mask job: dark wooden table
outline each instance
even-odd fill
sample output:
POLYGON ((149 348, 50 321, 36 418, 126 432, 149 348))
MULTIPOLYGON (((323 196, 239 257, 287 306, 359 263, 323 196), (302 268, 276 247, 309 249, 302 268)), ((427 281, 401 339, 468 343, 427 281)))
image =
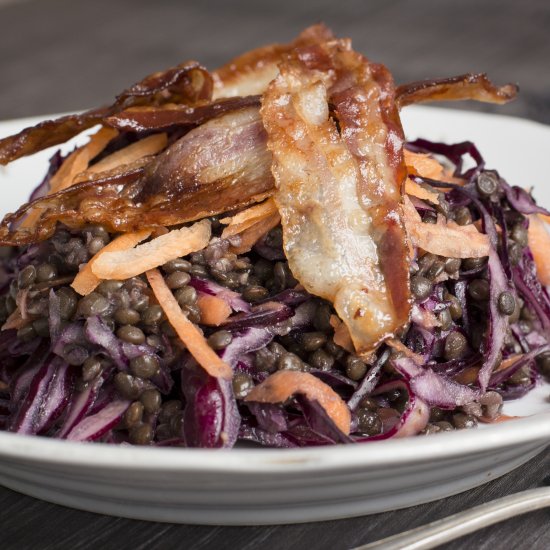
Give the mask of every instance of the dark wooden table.
MULTIPOLYGON (((513 104, 498 108, 482 105, 455 106, 505 113, 550 123, 550 3, 546 0, 463 0, 456 2, 437 0, 321 0, 315 1, 205 0, 195 3, 172 0, 96 0, 0 0, 0 119, 82 109, 108 101, 113 95, 145 74, 193 57, 212 68, 242 51, 268 41, 286 41, 307 25, 322 19, 340 35, 352 36, 355 46, 371 58, 388 64, 398 82, 472 71, 489 73, 496 82, 514 81, 521 83, 521 97, 513 104)), ((513 492, 542 485, 550 472, 550 453, 545 452, 514 472, 481 487, 441 501, 391 513, 339 521, 290 526, 234 528, 155 524, 96 515, 52 505, 0 488, 0 549, 192 548, 325 548, 330 550, 348 548, 399 532, 513 492)), ((452 549, 492 548, 541 549, 550 547, 550 513, 541 511, 481 531, 447 546, 452 549)))

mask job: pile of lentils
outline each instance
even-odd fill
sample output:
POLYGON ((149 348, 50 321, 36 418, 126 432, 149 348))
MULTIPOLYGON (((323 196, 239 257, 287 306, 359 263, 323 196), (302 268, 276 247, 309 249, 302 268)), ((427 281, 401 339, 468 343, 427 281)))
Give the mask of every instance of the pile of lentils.
MULTIPOLYGON (((110 356, 89 341, 69 342, 53 351, 78 370, 76 389, 81 391, 102 375, 122 398, 133 401, 122 420, 105 440, 145 445, 170 441, 181 437, 184 401, 180 387, 180 368, 185 349, 157 303, 144 275, 124 281, 105 280, 88 296, 79 296, 70 286, 79 268, 114 238, 103 226, 93 225, 76 231, 59 225, 55 235, 45 242, 18 249, 3 247, 0 276, 3 285, 0 300, 0 322, 4 322, 23 301, 29 321, 17 330, 17 339, 21 344, 21 357, 9 360, 21 366, 34 346, 25 346, 37 341, 48 342, 50 337, 49 307, 52 294, 58 299, 62 328, 97 315, 120 341, 136 345, 147 345, 155 350, 155 355, 140 355, 131 359, 127 372, 119 371, 110 356), (171 378, 171 383, 158 383, 160 363, 171 378)), ((199 327, 214 350, 221 350, 232 342, 233 334, 228 330, 218 330, 202 325, 196 290, 190 283, 192 277, 210 280, 240 294, 244 300, 254 304, 297 285, 282 252, 282 227, 271 230, 263 240, 262 246, 269 248, 271 254, 261 254, 258 248, 238 256, 230 251, 230 243, 220 238, 221 228, 215 216, 212 220, 214 238, 205 250, 170 261, 161 267, 167 284, 189 319, 199 327)), ((485 330, 489 289, 485 259, 456 259, 424 254, 411 267, 411 291, 417 306, 436 300, 435 314, 439 325, 434 329, 439 342, 430 360, 443 363, 464 358, 478 351, 485 330), (470 321, 480 327, 467 334, 460 328, 464 311, 454 289, 462 273, 468 273, 467 293, 470 321)), ((250 412, 242 400, 255 385, 277 370, 294 370, 332 375, 333 387, 347 400, 363 379, 371 365, 336 344, 330 318, 335 312, 330 302, 311 296, 314 312, 307 330, 275 337, 268 345, 252 354, 252 370, 236 370, 232 386, 242 417, 250 417, 250 412)), ((489 391, 481 400, 451 411, 433 408, 424 434, 475 427, 480 417, 495 418, 500 412, 503 399, 498 391, 489 391)), ((407 392, 394 390, 379 397, 364 397, 353 412, 353 433, 368 436, 380 434, 383 429, 383 418, 400 415, 407 406, 407 392)), ((499 308, 527 334, 531 329, 532 313, 511 295, 499 297, 499 308)), ((515 212, 506 215, 511 227, 510 255, 526 246, 526 234, 515 212)), ((442 197, 440 210, 460 224, 472 223, 472 213, 467 207, 449 209, 442 197)), ((396 378, 391 359, 397 352, 392 352, 384 367, 381 382, 396 378)), ((519 385, 529 383, 529 372, 521 368, 508 383, 519 385)), ((407 338, 412 334, 413 324, 402 336, 403 341, 415 352, 415 341, 407 338)), ((506 344, 511 351, 519 345, 511 332, 506 344)), ((550 357, 544 355, 539 362, 550 373, 550 357)), ((423 221, 431 222, 429 212, 423 221)), ((9 391, 5 383, 1 391, 9 391)))

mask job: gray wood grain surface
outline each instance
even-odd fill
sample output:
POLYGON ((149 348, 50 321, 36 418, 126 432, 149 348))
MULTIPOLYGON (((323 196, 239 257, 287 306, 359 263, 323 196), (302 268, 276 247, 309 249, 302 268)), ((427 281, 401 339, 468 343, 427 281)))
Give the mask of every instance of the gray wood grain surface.
MULTIPOLYGON (((496 82, 512 81, 521 84, 521 97, 509 106, 459 105, 455 107, 501 112, 550 123, 550 2, 546 0, 505 1, 501 0, 414 0, 320 0, 314 1, 280 0, 265 2, 254 0, 185 2, 172 0, 81 1, 77 0, 0 0, 0 119, 80 109, 107 102, 122 88, 150 72, 193 57, 213 68, 243 50, 265 42, 288 40, 306 25, 323 20, 340 35, 352 36, 355 46, 369 57, 388 65, 398 82, 468 72, 487 71, 496 82)), ((550 452, 545 452, 514 472, 478 488, 438 502, 389 513, 346 520, 290 526, 235 528, 156 524, 101 516, 52 505, 0 488, 0 549, 52 549, 249 548, 315 548, 331 550, 348 548, 408 529, 513 492, 542 485, 550 472, 550 452)), ((550 512, 542 511, 489 528, 448 545, 449 549, 541 549, 550 547, 550 512)))

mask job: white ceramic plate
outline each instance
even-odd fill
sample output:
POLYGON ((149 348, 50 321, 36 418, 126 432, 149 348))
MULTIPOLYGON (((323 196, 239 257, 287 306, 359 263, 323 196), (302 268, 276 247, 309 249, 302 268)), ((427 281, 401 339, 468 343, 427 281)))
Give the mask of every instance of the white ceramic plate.
MULTIPOLYGON (((544 449, 550 442, 550 385, 541 385, 523 399, 506 405, 505 412, 526 418, 476 430, 447 433, 433 436, 375 442, 369 444, 292 450, 242 449, 215 451, 187 449, 118 447, 98 444, 84 444, 0 433, 0 485, 49 501, 95 512, 148 520, 210 524, 261 524, 288 523, 332 519, 392 510, 442 498, 477 486, 516 468, 544 449)), ((418 107, 406 109, 402 117, 407 136, 450 141, 472 140, 477 144, 490 167, 495 167, 511 183, 523 186, 537 186, 539 200, 550 205, 544 161, 550 145, 550 128, 524 120, 459 111, 418 107)), ((24 201, 32 187, 42 178, 49 151, 0 170, 1 214, 12 210, 24 201)), ((0 123, 0 136, 10 134, 38 120, 29 119, 0 123)))

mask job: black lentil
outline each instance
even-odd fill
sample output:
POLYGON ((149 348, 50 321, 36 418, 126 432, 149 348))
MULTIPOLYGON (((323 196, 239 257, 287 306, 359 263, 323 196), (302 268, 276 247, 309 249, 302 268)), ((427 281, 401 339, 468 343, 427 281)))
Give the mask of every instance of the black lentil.
POLYGON ((376 411, 379 407, 378 403, 374 398, 370 397, 364 397, 359 404, 359 408, 365 409, 371 411, 376 411))
POLYGON ((452 418, 452 423, 455 428, 460 429, 469 429, 477 427, 478 422, 476 417, 462 413, 455 413, 452 418))
POLYGON ((438 276, 442 274, 445 269, 445 263, 439 260, 435 260, 432 264, 425 272, 425 277, 430 280, 435 280, 438 276))
POLYGON ((176 413, 170 418, 169 425, 171 433, 175 437, 181 437, 183 431, 184 417, 184 413, 180 411, 176 413))
POLYGON ((332 313, 330 305, 324 303, 320 303, 315 312, 313 322, 315 327, 318 331, 325 332, 329 331, 331 328, 330 321, 330 317, 332 313))
POLYGON ((17 338, 22 341, 24 342, 29 341, 33 339, 37 336, 36 332, 33 327, 32 324, 28 324, 18 329, 17 334, 17 338))
POLYGON ((220 330, 209 336, 208 341, 209 345, 215 350, 220 350, 225 348, 231 343, 233 339, 232 335, 229 331, 225 330, 220 330))
POLYGON ((183 307, 183 306, 192 304, 196 303, 198 295, 196 289, 190 286, 186 286, 176 291, 174 295, 179 305, 183 307))
POLYGON ((116 310, 114 314, 114 318, 117 323, 124 325, 134 325, 138 323, 141 318, 139 312, 134 309, 130 308, 121 308, 116 310))
POLYGON ((188 272, 182 271, 174 271, 166 277, 165 281, 167 285, 170 289, 179 289, 185 286, 190 282, 191 278, 188 272))
POLYGON ((313 368, 322 370, 324 371, 329 370, 334 366, 335 360, 333 356, 329 354, 323 349, 316 349, 309 357, 309 362, 313 368))
POLYGON ((90 255, 92 256, 96 254, 105 246, 105 243, 101 238, 97 237, 93 237, 87 245, 87 249, 90 255))
POLYGON ((539 355, 536 360, 538 367, 540 371, 545 377, 550 378, 550 352, 546 352, 539 355))
POLYGON ((181 410, 182 406, 181 401, 177 400, 170 400, 164 403, 163 403, 158 417, 159 423, 169 422, 170 418, 175 414, 181 410))
POLYGON ((476 187, 480 195, 487 197, 491 196, 497 191, 499 183, 496 177, 493 173, 489 172, 481 172, 478 176, 476 182, 476 187))
POLYGON ((333 340, 329 340, 325 346, 325 348, 324 346, 325 351, 335 357, 336 360, 341 360, 346 354, 345 350, 334 342, 333 340))
POLYGON ((452 325, 452 317, 449 308, 446 308, 439 312, 437 316, 440 326, 442 330, 448 330, 452 325))
POLYGON ((521 223, 519 223, 514 225, 510 233, 511 239, 515 241, 522 248, 528 245, 528 232, 526 227, 521 223))
POLYGON ((522 247, 518 244, 514 242, 510 242, 508 249, 508 254, 510 262, 513 266, 518 265, 522 259, 523 253, 522 247))
POLYGON ((246 396, 254 386, 253 380, 249 374, 242 372, 237 372, 233 377, 232 382, 232 386, 235 397, 239 399, 246 397, 246 396))
POLYGON ((461 266, 463 270, 468 271, 479 269, 485 265, 487 260, 486 259, 486 258, 481 257, 483 258, 467 258, 462 261, 462 266, 461 266))
POLYGON ((460 410, 466 414, 473 416, 477 418, 483 416, 483 412, 482 405, 478 402, 474 401, 464 405, 460 407, 460 410))
POLYGON ((430 416, 429 420, 432 422, 436 422, 441 421, 443 420, 445 416, 445 412, 441 409, 436 407, 432 407, 430 410, 430 416))
POLYGON ((457 224, 462 226, 472 224, 473 220, 470 210, 467 207, 463 206, 458 208, 455 212, 455 221, 457 224))
POLYGON ((134 401, 127 409, 123 416, 123 422, 126 428, 130 428, 139 423, 141 423, 144 409, 143 404, 139 401, 134 401))
POLYGON ((96 291, 102 295, 108 297, 120 290, 124 285, 124 281, 112 280, 103 280, 97 288, 96 291))
POLYGON ((94 357, 89 357, 84 363, 82 367, 82 378, 86 383, 96 378, 101 374, 102 370, 102 363, 98 358, 94 357))
POLYGON ((143 355, 138 357, 134 358, 130 361, 130 371, 136 376, 145 379, 151 378, 153 376, 158 372, 159 366, 159 361, 156 356, 152 355, 143 355))
POLYGON ((49 322, 47 318, 43 317, 33 321, 32 325, 37 335, 41 337, 46 338, 50 336, 49 326, 49 322))
POLYGON ((488 300, 490 292, 489 284, 487 280, 483 279, 474 279, 469 283, 468 288, 468 293, 471 298, 475 300, 480 302, 488 300))
POLYGON ((249 285, 243 290, 242 295, 245 300, 249 302, 255 302, 259 301, 263 299, 268 296, 268 291, 265 287, 257 285, 249 285))
POLYGON ((141 344, 145 342, 145 335, 141 329, 137 327, 130 325, 122 325, 116 332, 117 337, 126 342, 133 344, 141 344))
POLYGON ((301 343, 304 350, 309 352, 314 351, 322 347, 327 341, 327 336, 322 332, 311 332, 302 334, 301 339, 301 343))
POLYGON ((195 304, 189 304, 182 307, 182 311, 187 314, 188 319, 192 322, 196 324, 200 323, 201 319, 201 312, 199 307, 195 304))
POLYGON ((444 263, 444 267, 446 272, 450 274, 456 273, 460 268, 461 266, 461 260, 458 258, 447 258, 444 263))
POLYGON ((142 322, 146 325, 158 325, 161 321, 163 319, 164 315, 162 308, 159 305, 155 304, 150 306, 143 312, 141 316, 142 322))
POLYGON ((82 316, 85 317, 100 315, 107 313, 110 308, 110 303, 105 297, 98 292, 92 292, 78 301, 77 313, 82 316))
POLYGON ((81 346, 73 344, 69 344, 64 347, 63 354, 63 358, 71 365, 79 366, 83 364, 89 356, 89 353, 87 349, 81 346))
POLYGON ((20 272, 17 280, 19 288, 23 289, 28 287, 32 285, 36 278, 36 268, 32 265, 28 265, 22 270, 20 272))
POLYGON ((346 364, 345 371, 346 369, 346 374, 351 380, 358 381, 362 379, 365 375, 367 371, 367 364, 358 357, 353 355, 349 355, 346 359, 346 364))
POLYGON ((458 331, 450 332, 445 341, 444 350, 444 358, 448 361, 456 359, 460 359, 464 357, 467 352, 468 344, 467 346, 467 341, 464 335, 458 331))
POLYGON ((451 315, 452 320, 456 321, 461 318, 463 313, 462 308, 460 302, 456 297, 452 295, 448 295, 446 300, 450 301, 449 307, 449 311, 451 315))
POLYGON ((43 263, 38 265, 36 269, 36 282, 43 282, 50 281, 56 278, 58 273, 57 268, 53 265, 49 263, 43 263))
POLYGON ((114 376, 114 384, 116 388, 122 396, 128 399, 136 399, 140 396, 141 390, 140 386, 132 375, 127 373, 119 372, 114 376))
POLYGON ((517 371, 508 379, 509 383, 516 385, 526 385, 530 383, 531 379, 529 371, 524 368, 522 368, 517 371))
POLYGON ((504 315, 511 315, 514 313, 516 304, 515 303, 515 299, 512 293, 507 291, 504 291, 499 295, 498 300, 498 308, 500 312, 504 315))
POLYGON ((371 436, 377 435, 381 433, 382 429, 382 422, 380 416, 374 411, 363 408, 359 408, 356 413, 358 430, 362 433, 371 436))
POLYGON ((152 440, 153 436, 153 432, 152 428, 149 424, 143 423, 139 423, 132 427, 129 431, 129 439, 132 444, 139 445, 148 445, 152 440))
POLYGON ((273 264, 267 260, 262 258, 255 263, 253 267, 253 273, 262 281, 266 280, 273 275, 273 264))
POLYGON ((423 300, 427 298, 431 293, 433 289, 433 285, 429 279, 421 275, 416 275, 410 279, 410 286, 412 294, 419 300, 423 300))
POLYGON ((189 274, 195 277, 204 278, 208 277, 208 272, 206 268, 202 265, 194 264, 189 270, 189 274))
POLYGON ((142 393, 140 397, 140 401, 142 404, 145 412, 152 414, 159 411, 162 403, 162 397, 159 391, 155 389, 147 389, 142 393))
POLYGON ((303 366, 302 360, 296 355, 292 353, 286 353, 277 358, 277 369, 280 370, 294 370, 292 371, 302 370, 303 366))
POLYGON ((192 265, 190 262, 181 258, 177 258, 166 263, 162 266, 163 271, 168 274, 180 271, 187 272, 191 269, 192 265))

